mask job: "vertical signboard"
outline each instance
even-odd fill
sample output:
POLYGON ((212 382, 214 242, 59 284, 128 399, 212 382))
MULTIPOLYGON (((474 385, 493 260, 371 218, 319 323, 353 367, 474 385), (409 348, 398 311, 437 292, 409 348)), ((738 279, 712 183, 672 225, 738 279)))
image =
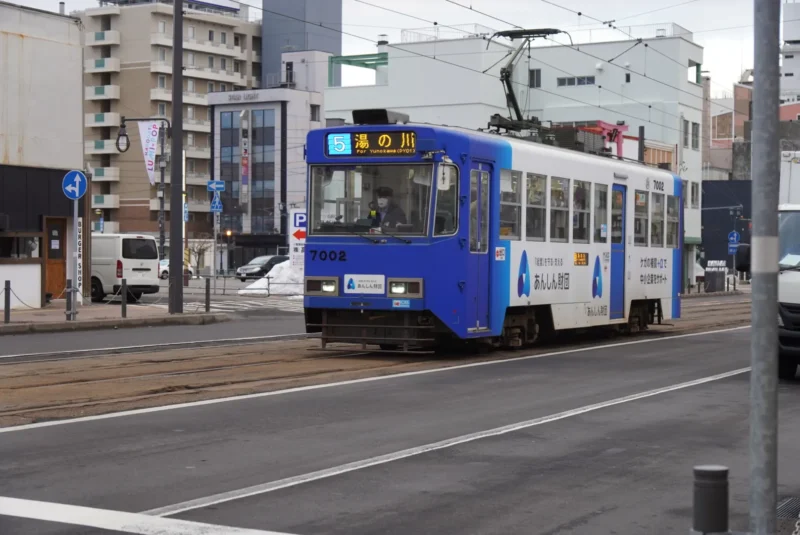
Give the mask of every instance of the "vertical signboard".
POLYGON ((290 260, 292 267, 298 267, 302 268, 304 265, 304 252, 307 228, 307 217, 305 209, 292 209, 289 213, 290 222, 289 235, 290 260))
POLYGON ((148 122, 142 121, 138 123, 143 153, 147 173, 151 185, 155 185, 155 168, 156 146, 159 138, 160 122, 148 122))
POLYGON ((83 280, 84 276, 83 269, 84 243, 84 235, 83 218, 79 217, 77 221, 78 230, 77 231, 77 275, 76 279, 77 293, 76 295, 77 303, 83 304, 83 280))

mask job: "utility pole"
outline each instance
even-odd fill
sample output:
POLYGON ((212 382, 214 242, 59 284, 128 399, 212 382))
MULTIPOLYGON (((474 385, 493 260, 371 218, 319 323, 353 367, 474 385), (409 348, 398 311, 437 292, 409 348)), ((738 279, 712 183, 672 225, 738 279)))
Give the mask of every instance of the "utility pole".
POLYGON ((159 212, 159 259, 163 259, 166 239, 165 234, 165 178, 166 162, 165 141, 168 134, 166 123, 162 120, 161 127, 161 137, 160 142, 161 156, 159 161, 160 173, 159 199, 160 203, 159 212))
POLYGON ((754 87, 752 137, 752 176, 753 224, 751 256, 752 292, 751 380, 750 403, 750 532, 759 535, 775 534, 777 521, 777 427, 778 337, 777 326, 778 242, 777 208, 779 199, 779 60, 780 0, 754 0, 754 63, 757 67, 754 72, 754 87))
POLYGON ((169 292, 169 314, 181 314, 183 310, 183 273, 184 269, 183 230, 183 96, 183 0, 174 0, 172 99, 172 128, 171 151, 170 249, 169 274, 170 281, 169 292))

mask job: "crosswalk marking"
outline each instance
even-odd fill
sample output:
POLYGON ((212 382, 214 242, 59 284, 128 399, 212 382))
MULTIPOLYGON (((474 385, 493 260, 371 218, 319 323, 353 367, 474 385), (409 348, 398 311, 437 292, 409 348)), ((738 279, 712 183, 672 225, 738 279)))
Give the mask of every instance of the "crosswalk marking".
MULTIPOLYGON (((212 301, 210 305, 211 312, 239 312, 249 310, 254 310, 271 309, 284 312, 304 313, 303 300, 270 299, 263 299, 247 300, 239 299, 212 301)), ((190 311, 197 307, 200 310, 204 310, 204 303, 200 302, 185 303, 184 308, 190 311)), ((168 304, 157 304, 155 305, 147 305, 155 308, 168 309, 168 304)))

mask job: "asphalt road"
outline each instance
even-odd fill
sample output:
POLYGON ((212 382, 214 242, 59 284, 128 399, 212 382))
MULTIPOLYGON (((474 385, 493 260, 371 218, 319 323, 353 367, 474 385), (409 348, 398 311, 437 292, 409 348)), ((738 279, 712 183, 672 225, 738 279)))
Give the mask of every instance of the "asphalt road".
POLYGON ((121 347, 155 344, 213 340, 276 335, 299 334, 305 332, 304 316, 276 311, 266 311, 257 317, 247 318, 209 325, 199 325, 151 327, 53 333, 43 333, 0 336, 0 356, 35 353, 121 347))
MULTIPOLYGON (((134 512, 157 510, 174 518, 298 534, 518 533, 523 534, 586 533, 686 533, 691 523, 691 469, 694 464, 719 463, 731 466, 731 530, 746 530, 749 329, 631 343, 576 352, 372 380, 122 416, 17 430, 0 433, 2 496, 134 512)), ((780 494, 800 496, 800 399, 796 384, 781 385, 780 494)), ((0 531, 17 533, 96 533, 32 521, 0 517, 0 531)))

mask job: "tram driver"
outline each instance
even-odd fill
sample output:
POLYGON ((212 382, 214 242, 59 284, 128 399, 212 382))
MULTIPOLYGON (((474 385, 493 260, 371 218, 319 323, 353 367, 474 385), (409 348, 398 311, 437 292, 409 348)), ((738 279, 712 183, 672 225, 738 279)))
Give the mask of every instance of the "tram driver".
POLYGON ((378 199, 377 221, 380 227, 385 228, 394 228, 400 225, 407 224, 406 215, 400 206, 394 203, 393 198, 393 189, 382 185, 376 191, 378 199))

